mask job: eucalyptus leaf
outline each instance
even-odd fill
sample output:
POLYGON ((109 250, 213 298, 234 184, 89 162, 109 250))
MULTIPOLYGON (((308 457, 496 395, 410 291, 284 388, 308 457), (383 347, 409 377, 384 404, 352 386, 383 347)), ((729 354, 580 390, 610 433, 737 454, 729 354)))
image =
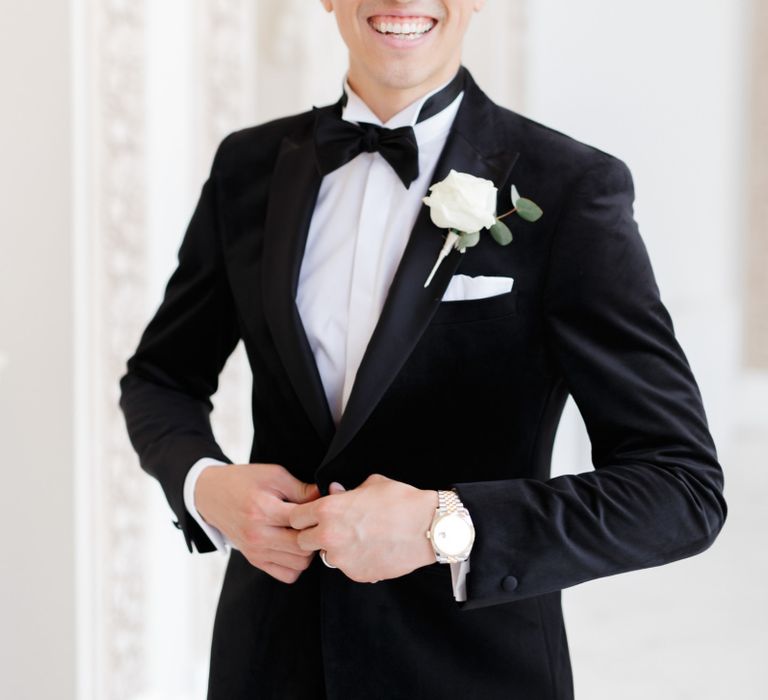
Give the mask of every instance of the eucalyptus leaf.
POLYGON ((475 246, 479 242, 480 234, 479 230, 474 232, 462 232, 457 243, 459 248, 462 249, 475 246))
POLYGON ((521 197, 517 200, 516 204, 517 214, 526 221, 533 222, 538 220, 542 216, 543 212, 539 206, 529 199, 521 197))
POLYGON ((501 245, 507 245, 513 240, 512 232, 505 223, 499 220, 488 229, 495 241, 501 245))

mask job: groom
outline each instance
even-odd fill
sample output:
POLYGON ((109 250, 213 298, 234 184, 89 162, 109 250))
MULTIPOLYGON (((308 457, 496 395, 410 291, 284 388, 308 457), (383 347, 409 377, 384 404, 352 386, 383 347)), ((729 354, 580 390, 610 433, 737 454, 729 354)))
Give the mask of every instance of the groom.
POLYGON ((468 22, 483 0, 321 0, 334 15, 350 56, 344 93, 337 103, 232 133, 221 143, 179 252, 178 266, 121 382, 121 406, 142 467, 160 481, 190 550, 230 552, 216 616, 210 662, 209 698, 484 698, 573 698, 572 677, 559 591, 581 582, 686 558, 709 548, 726 519, 723 478, 695 379, 677 341, 632 214, 633 180, 623 161, 492 103, 461 64, 461 44, 468 22), (425 285, 448 231, 435 223, 422 197, 453 170, 489 181, 497 188, 496 213, 508 212, 517 201, 512 185, 545 212, 537 222, 507 217, 514 241, 501 246, 484 227, 475 246, 451 250, 425 285), (209 415, 220 369, 241 339, 252 367, 254 440, 249 464, 233 465, 211 434, 209 415), (552 444, 567 394, 572 394, 589 430, 595 471, 549 478, 552 444))

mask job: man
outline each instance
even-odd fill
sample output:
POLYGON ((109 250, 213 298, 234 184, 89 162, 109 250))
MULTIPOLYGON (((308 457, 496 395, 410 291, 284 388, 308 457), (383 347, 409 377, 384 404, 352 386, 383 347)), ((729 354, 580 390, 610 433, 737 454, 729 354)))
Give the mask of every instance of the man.
POLYGON ((726 519, 722 475, 694 377, 675 336, 632 214, 633 183, 623 161, 492 103, 461 64, 461 38, 482 0, 323 0, 350 51, 345 93, 337 103, 233 133, 222 142, 181 247, 178 266, 121 382, 121 403, 142 467, 160 481, 191 551, 231 550, 214 626, 208 698, 410 698, 573 698, 572 678, 559 591, 585 581, 689 557, 710 547, 726 519), (449 252, 425 286, 447 232, 434 224, 422 197, 453 170, 491 181, 498 188, 497 213, 513 209, 513 184, 545 212, 537 222, 507 219, 515 241, 502 247, 484 230, 475 246, 449 252), (239 339, 244 342, 253 374, 254 441, 250 464, 233 465, 213 438, 208 418, 219 372, 239 339), (565 399, 572 393, 589 431, 595 472, 549 478, 552 444, 565 399))

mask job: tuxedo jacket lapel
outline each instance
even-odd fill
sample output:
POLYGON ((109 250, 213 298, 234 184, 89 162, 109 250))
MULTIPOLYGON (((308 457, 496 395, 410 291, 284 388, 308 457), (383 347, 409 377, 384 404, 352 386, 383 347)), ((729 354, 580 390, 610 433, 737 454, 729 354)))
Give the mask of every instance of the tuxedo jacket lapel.
MULTIPOLYGON (((433 225, 426 204, 420 211, 389 289, 381 314, 362 359, 346 406, 336 430, 320 377, 295 301, 299 272, 311 219, 322 178, 317 168, 311 135, 298 139, 285 137, 273 172, 266 218, 263 263, 263 286, 264 312, 278 350, 292 384, 315 429, 329 447, 316 473, 316 478, 340 453, 364 424, 408 357, 436 310, 451 278, 465 256, 473 254, 470 248, 464 255, 453 249, 443 261, 428 288, 423 286, 443 244, 446 231, 433 225)), ((465 94, 432 177, 432 183, 441 180, 453 169, 491 180, 500 187, 507 181, 518 154, 495 138, 501 131, 494 128, 496 107, 468 75, 465 94)), ((498 211, 508 209, 510 194, 500 189, 498 211)), ((321 109, 339 109, 339 103, 321 109)))
POLYGON ((266 216, 262 272, 264 313, 278 351, 287 373, 303 407, 321 439, 327 444, 331 441, 335 427, 320 375, 295 302, 299 274, 311 219, 322 178, 316 165, 313 141, 309 138, 298 142, 287 136, 283 141, 273 173, 266 216))
MULTIPOLYGON (((437 309, 450 279, 466 255, 472 255, 471 249, 462 254, 454 248, 442 262, 430 284, 425 288, 424 283, 444 243, 446 232, 431 221, 428 207, 424 205, 420 211, 389 289, 381 314, 362 359, 337 431, 315 475, 319 481, 321 470, 325 469, 352 439, 366 421, 410 354, 437 309)), ((499 187, 508 179, 518 154, 500 146, 494 138, 493 120, 494 110, 498 109, 468 75, 465 94, 431 179, 432 183, 442 180, 453 169, 491 180, 499 187)), ((510 194, 500 191, 498 206, 507 208, 510 194)))

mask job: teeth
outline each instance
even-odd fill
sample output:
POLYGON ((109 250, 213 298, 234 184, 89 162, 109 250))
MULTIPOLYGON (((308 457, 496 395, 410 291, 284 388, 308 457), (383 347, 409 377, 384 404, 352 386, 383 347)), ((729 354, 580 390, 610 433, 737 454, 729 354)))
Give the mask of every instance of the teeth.
POLYGON ((407 22, 401 23, 383 22, 373 23, 374 29, 380 33, 389 34, 396 34, 405 39, 414 39, 430 30, 434 26, 434 22, 407 22))

